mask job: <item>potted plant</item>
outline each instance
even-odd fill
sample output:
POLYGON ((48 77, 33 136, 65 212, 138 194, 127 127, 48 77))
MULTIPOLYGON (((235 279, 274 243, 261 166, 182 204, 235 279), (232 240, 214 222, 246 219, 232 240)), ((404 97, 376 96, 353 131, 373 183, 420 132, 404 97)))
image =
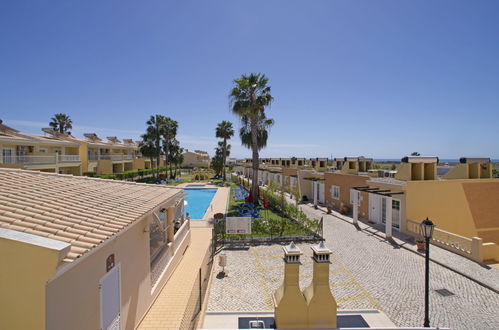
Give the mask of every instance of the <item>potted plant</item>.
POLYGON ((424 252, 426 249, 426 247, 424 239, 422 237, 418 237, 416 241, 417 249, 419 252, 424 252))
POLYGON ((332 208, 330 204, 328 204, 327 207, 327 214, 331 214, 332 210, 332 208))

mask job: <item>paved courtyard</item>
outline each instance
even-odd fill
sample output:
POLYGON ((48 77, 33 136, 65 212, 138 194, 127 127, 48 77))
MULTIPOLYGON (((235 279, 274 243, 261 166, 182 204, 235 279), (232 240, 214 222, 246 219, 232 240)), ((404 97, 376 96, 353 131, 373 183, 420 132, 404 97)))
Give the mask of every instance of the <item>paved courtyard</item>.
MULTIPOLYGON (((330 274, 331 289, 341 309, 359 309, 374 308, 383 310, 397 326, 421 326, 423 322, 424 258, 397 246, 393 246, 383 239, 368 232, 358 230, 352 225, 331 215, 326 215, 320 211, 304 206, 303 210, 311 216, 317 217, 324 216, 324 233, 326 244, 333 252, 330 274)), ((241 250, 227 250, 229 277, 219 279, 215 277, 220 268, 215 264, 208 304, 208 311, 257 311, 273 309, 271 295, 282 282, 283 274, 282 247, 278 245, 252 247, 241 250)), ((438 264, 431 263, 430 321, 432 326, 450 327, 454 329, 499 329, 499 295, 488 289, 438 264), (444 297, 434 291, 438 289, 450 290, 455 295, 444 297)), ((304 288, 310 283, 312 274, 312 265, 310 245, 300 243, 299 247, 303 251, 300 286, 304 288)))

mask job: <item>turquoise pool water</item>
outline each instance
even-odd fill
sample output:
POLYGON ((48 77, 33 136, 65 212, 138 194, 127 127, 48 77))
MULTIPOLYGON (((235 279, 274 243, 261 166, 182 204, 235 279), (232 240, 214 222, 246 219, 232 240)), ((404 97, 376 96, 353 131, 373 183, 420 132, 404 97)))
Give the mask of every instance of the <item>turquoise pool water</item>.
POLYGON ((187 195, 185 198, 188 204, 184 211, 189 213, 191 219, 196 220, 200 220, 204 218, 204 215, 214 196, 217 190, 216 188, 202 189, 190 189, 188 188, 183 190, 187 195))
POLYGON ((203 184, 190 184, 185 186, 188 188, 193 187, 205 187, 205 185, 203 184))

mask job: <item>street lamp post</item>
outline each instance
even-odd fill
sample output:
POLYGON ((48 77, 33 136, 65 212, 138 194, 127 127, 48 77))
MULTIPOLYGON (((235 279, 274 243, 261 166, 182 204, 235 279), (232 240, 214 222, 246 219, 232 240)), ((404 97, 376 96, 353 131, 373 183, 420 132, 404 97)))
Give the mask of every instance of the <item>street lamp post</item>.
POLYGON ((427 218, 420 223, 422 235, 424 236, 426 242, 425 269, 425 312, 424 327, 430 327, 429 316, 429 268, 430 260, 429 255, 430 241, 432 237, 433 231, 435 226, 432 221, 427 218))

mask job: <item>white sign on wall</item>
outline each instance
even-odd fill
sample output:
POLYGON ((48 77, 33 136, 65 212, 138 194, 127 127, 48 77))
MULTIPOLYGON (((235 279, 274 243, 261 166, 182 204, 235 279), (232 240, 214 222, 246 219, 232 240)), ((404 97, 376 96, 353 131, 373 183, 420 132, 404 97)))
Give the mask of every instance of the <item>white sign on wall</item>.
POLYGON ((229 234, 251 234, 251 217, 227 217, 226 220, 226 233, 229 234))

